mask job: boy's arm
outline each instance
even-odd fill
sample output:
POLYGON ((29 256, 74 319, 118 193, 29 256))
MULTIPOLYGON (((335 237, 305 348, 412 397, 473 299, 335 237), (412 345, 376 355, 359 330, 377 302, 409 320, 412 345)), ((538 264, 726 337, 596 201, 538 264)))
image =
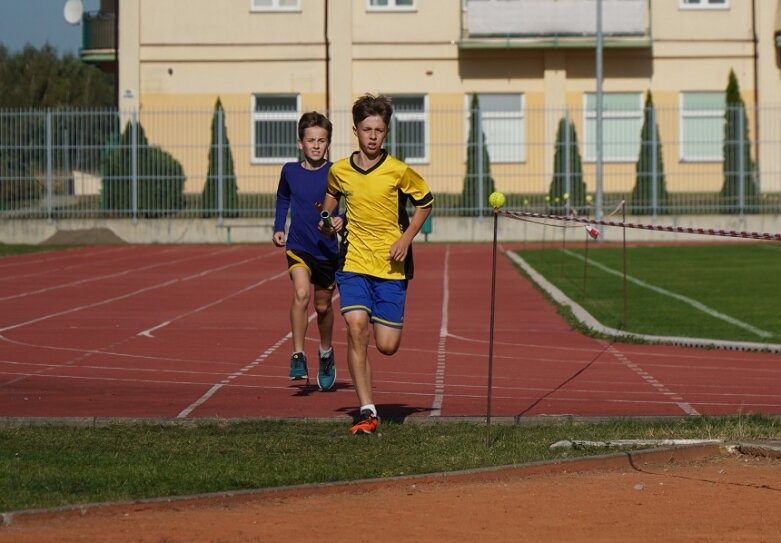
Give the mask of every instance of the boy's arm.
POLYGON ((284 168, 283 168, 277 190, 275 208, 274 229, 272 241, 276 247, 283 247, 285 244, 285 227, 288 211, 290 207, 291 194, 289 185, 285 177, 284 168))
POLYGON ((390 247, 389 256, 390 260, 397 261, 404 261, 407 255, 410 246, 414 238, 421 229, 425 221, 432 211, 432 206, 429 205, 425 207, 417 208, 411 220, 409 225, 400 238, 390 247))

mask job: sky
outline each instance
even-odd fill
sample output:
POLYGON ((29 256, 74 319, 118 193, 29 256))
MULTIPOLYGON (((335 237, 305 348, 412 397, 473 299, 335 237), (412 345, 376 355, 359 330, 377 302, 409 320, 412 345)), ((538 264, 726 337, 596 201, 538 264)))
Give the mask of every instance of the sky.
MULTIPOLYGON (((63 12, 66 0, 0 0, 0 42, 11 52, 17 52, 29 44, 39 49, 47 42, 56 48, 59 54, 70 53, 77 55, 82 41, 82 25, 70 25, 64 20, 63 12)), ((82 0, 85 12, 98 11, 100 4, 99 0, 82 0)))

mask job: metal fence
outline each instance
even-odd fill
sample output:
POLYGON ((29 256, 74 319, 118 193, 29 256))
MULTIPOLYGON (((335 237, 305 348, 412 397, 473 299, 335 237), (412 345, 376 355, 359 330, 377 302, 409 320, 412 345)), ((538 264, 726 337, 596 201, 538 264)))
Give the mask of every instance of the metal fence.
MULTIPOLYGON (((634 215, 651 215, 780 213, 781 203, 781 107, 757 110, 625 108, 606 108, 600 126, 587 100, 583 109, 568 111, 502 107, 496 100, 477 108, 423 110, 399 101, 385 147, 412 166, 429 182, 435 197, 434 215, 469 216, 489 213, 487 195, 497 189, 507 194, 509 208, 540 212, 597 214, 593 204, 601 202, 606 213, 624 200, 634 215), (603 148, 597 149, 595 133, 601 125, 603 148)), ((128 217, 134 219, 166 217, 214 217, 218 222, 230 217, 272 217, 280 167, 284 162, 298 159, 295 126, 302 107, 291 111, 146 109, 139 111, 93 110, 0 110, 0 217, 39 219, 128 217)), ((355 149, 350 111, 334 111, 330 115, 335 127, 330 157, 337 160, 355 149)))

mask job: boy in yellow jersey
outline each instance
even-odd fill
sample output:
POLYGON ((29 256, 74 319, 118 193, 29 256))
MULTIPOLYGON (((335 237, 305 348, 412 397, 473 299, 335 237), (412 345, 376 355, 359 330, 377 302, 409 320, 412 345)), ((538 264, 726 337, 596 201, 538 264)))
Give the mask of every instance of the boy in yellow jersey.
POLYGON ((360 148, 350 156, 334 163, 329 171, 324 210, 333 211, 343 197, 346 204, 344 221, 334 221, 333 229, 343 234, 340 256, 342 261, 335 275, 341 298, 341 311, 347 326, 347 356, 348 366, 360 405, 359 418, 349 431, 354 434, 371 434, 376 430, 379 419, 373 399, 372 370, 368 355, 371 323, 377 349, 381 354, 392 355, 400 348, 407 284, 413 273, 412 241, 431 212, 433 198, 429 188, 421 176, 403 162, 391 156, 382 147, 387 134, 392 114, 391 102, 387 97, 367 94, 355 101, 352 110, 354 130, 360 148), (417 208, 411 221, 405 209, 408 201, 417 208))

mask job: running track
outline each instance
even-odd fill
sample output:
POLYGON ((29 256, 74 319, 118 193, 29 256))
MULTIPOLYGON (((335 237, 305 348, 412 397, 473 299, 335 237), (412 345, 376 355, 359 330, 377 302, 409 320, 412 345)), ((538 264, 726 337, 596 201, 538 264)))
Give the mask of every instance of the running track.
MULTIPOLYGON (((355 414, 356 398, 344 364, 344 324, 336 317, 337 386, 325 393, 286 379, 291 346, 287 313, 291 292, 282 250, 265 245, 98 246, 0 259, 0 418, 35 417, 207 418, 294 417, 334 418, 355 414)), ((584 337, 573 330, 501 253, 498 259, 491 416, 512 418, 569 415, 585 417, 718 415, 757 412, 781 415, 781 355, 611 343, 584 337)), ((402 349, 390 359, 373 351, 376 402, 383 417, 482 417, 486 415, 492 247, 488 244, 419 244, 415 246, 416 278, 411 281, 402 349)), ((311 372, 317 344, 316 325, 310 324, 307 343, 311 372)))

